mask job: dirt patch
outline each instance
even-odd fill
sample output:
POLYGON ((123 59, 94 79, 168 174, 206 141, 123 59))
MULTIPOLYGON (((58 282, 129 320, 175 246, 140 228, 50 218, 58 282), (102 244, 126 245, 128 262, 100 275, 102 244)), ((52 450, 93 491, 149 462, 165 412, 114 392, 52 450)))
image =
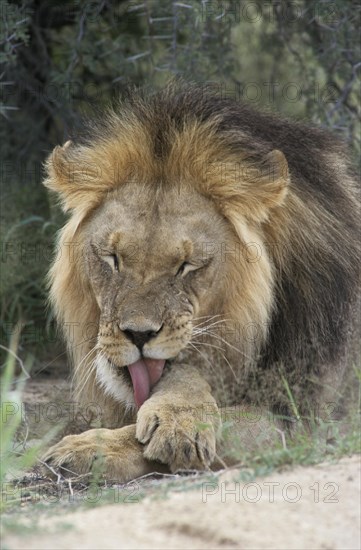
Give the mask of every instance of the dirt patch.
MULTIPOLYGON (((7 515, 16 526, 3 537, 3 548, 10 550, 43 550, 141 549, 221 548, 258 549, 297 549, 348 550, 361 548, 359 491, 360 483, 360 456, 352 456, 333 464, 325 463, 310 467, 298 467, 248 482, 239 480, 246 479, 244 470, 229 470, 213 477, 200 475, 193 485, 181 479, 167 488, 166 480, 149 480, 151 487, 141 482, 120 498, 115 490, 109 505, 109 495, 97 499, 95 507, 78 506, 79 501, 63 506, 50 503, 39 512, 24 503, 23 514, 16 513, 7 515), (153 490, 155 483, 162 490, 153 490)), ((18 434, 30 443, 39 441, 56 427, 62 432, 64 428, 63 423, 77 424, 68 382, 62 377, 29 379, 23 395, 24 425, 18 434)))
POLYGON ((128 503, 116 503, 85 510, 79 510, 56 517, 46 514, 39 521, 40 532, 25 536, 9 534, 5 537, 5 546, 11 550, 74 549, 78 550, 107 549, 179 549, 183 548, 202 549, 210 548, 269 549, 316 549, 329 550, 360 549, 360 456, 342 459, 338 464, 322 464, 310 467, 300 467, 247 483, 237 481, 240 477, 240 471, 234 470, 226 472, 217 477, 215 482, 205 482, 195 490, 174 492, 164 498, 146 498, 138 502, 135 492, 128 503))

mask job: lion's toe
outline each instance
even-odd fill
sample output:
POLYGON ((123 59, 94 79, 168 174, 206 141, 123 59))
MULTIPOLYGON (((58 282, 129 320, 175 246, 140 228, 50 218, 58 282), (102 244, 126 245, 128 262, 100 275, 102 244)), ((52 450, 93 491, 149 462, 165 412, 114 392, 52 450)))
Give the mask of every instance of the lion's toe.
POLYGON ((139 441, 145 445, 144 456, 149 460, 155 460, 168 465, 172 471, 183 469, 192 469, 203 470, 209 468, 215 456, 216 442, 214 427, 201 425, 191 413, 187 412, 181 413, 166 408, 155 412, 139 410, 136 435, 139 441))
POLYGON ((53 446, 43 455, 42 459, 48 474, 54 474, 59 473, 66 477, 70 477, 74 475, 81 475, 91 472, 94 462, 99 456, 99 452, 97 448, 93 446, 89 446, 85 448, 84 444, 81 440, 81 436, 67 436, 57 444, 53 446))

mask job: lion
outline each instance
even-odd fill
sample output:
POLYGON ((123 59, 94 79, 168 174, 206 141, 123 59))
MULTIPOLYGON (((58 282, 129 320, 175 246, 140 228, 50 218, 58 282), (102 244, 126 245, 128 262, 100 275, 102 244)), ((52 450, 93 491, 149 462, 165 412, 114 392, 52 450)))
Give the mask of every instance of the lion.
POLYGON ((60 233, 56 257, 50 270, 50 299, 72 358, 75 398, 82 404, 96 403, 102 410, 102 426, 65 438, 48 450, 44 459, 55 468, 86 474, 101 457, 105 475, 124 482, 153 471, 215 468, 222 453, 220 433, 221 410, 256 406, 292 423, 298 415, 308 415, 334 399, 348 365, 347 348, 359 277, 358 204, 356 181, 344 145, 326 131, 252 109, 249 105, 220 97, 211 88, 177 82, 153 94, 136 90, 97 120, 90 122, 81 136, 55 148, 46 163, 45 186, 57 194, 69 219, 60 233))

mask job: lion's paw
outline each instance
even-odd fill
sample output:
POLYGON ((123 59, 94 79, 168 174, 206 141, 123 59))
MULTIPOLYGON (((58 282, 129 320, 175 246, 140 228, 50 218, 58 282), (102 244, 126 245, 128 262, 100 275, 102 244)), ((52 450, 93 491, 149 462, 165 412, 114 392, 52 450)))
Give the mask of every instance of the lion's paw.
POLYGON ((135 425, 115 430, 103 429, 93 429, 78 435, 70 435, 65 437, 58 443, 50 448, 41 459, 54 471, 68 477, 75 475, 88 474, 93 471, 107 478, 123 483, 153 471, 160 471, 156 466, 143 458, 143 446, 135 439, 135 425))
POLYGON ((78 475, 90 472, 97 452, 92 448, 84 449, 85 445, 82 436, 74 435, 70 435, 65 437, 58 443, 49 448, 41 458, 44 463, 52 469, 68 477, 71 475, 78 475))
POLYGON ((136 437, 145 446, 144 455, 147 459, 161 462, 168 465, 172 472, 181 469, 191 469, 204 470, 209 468, 214 459, 216 447, 216 437, 213 425, 204 423, 198 417, 196 409, 189 406, 179 407, 168 405, 153 405, 151 399, 143 404, 138 413, 136 429, 136 437))

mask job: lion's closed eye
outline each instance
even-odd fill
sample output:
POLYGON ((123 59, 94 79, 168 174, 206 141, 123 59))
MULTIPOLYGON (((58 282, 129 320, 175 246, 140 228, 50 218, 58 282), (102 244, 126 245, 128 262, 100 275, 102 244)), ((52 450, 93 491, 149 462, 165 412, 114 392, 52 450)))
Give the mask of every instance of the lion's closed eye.
POLYGON ((198 266, 185 261, 180 266, 177 271, 176 276, 179 276, 184 277, 189 273, 193 271, 195 271, 201 268, 203 266, 198 266))
POLYGON ((114 271, 119 272, 119 264, 120 262, 117 254, 113 253, 114 254, 104 255, 102 256, 103 260, 109 264, 112 268, 114 271))

